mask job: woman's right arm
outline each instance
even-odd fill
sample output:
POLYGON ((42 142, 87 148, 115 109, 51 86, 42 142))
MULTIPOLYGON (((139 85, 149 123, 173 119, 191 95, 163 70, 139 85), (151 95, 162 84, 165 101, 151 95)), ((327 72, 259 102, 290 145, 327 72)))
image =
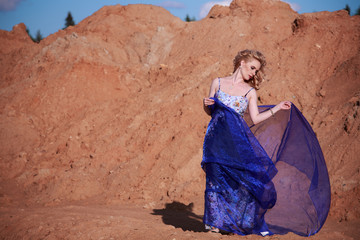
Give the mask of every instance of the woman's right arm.
POLYGON ((211 115, 211 112, 209 108, 208 107, 209 105, 213 105, 214 104, 214 100, 212 99, 210 99, 210 97, 214 97, 217 90, 219 86, 218 85, 218 80, 217 78, 213 80, 211 85, 210 88, 209 94, 208 98, 204 98, 203 101, 203 107, 205 112, 209 115, 211 115))

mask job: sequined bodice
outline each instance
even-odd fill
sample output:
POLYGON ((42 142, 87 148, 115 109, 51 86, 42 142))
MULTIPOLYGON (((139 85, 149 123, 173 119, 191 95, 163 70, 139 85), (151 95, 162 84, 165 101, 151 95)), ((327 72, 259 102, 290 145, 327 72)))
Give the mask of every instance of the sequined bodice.
POLYGON ((216 95, 215 96, 225 105, 233 109, 239 114, 242 116, 246 110, 248 105, 248 100, 246 97, 242 96, 233 96, 228 94, 224 92, 219 89, 216 93, 216 95))

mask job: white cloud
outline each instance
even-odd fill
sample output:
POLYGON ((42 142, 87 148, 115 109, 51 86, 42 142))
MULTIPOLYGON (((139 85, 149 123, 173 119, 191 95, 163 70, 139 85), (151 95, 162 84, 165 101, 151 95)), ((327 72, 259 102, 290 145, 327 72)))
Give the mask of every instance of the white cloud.
POLYGON ((10 11, 15 9, 18 4, 19 3, 23 0, 0 0, 0 11, 10 11))
POLYGON ((180 2, 172 1, 162 1, 164 2, 160 3, 160 6, 166 8, 174 8, 181 9, 186 8, 184 4, 180 2))
POLYGON ((293 10, 298 12, 301 8, 299 4, 286 1, 284 1, 282 2, 288 3, 293 10))
POLYGON ((200 10, 199 17, 202 18, 206 17, 212 7, 215 5, 229 6, 232 1, 233 0, 225 0, 221 1, 214 1, 208 2, 202 5, 202 6, 200 10))

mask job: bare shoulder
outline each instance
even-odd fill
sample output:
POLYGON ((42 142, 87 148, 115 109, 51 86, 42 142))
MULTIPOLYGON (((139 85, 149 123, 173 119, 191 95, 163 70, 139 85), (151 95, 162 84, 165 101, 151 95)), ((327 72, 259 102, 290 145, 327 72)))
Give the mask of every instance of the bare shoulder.
POLYGON ((211 84, 211 88, 216 89, 218 89, 219 85, 219 79, 221 78, 216 78, 214 79, 213 79, 211 84))
POLYGON ((212 85, 217 84, 218 84, 218 82, 220 78, 216 78, 212 80, 212 85))
POLYGON ((257 93, 255 88, 250 88, 248 94, 247 95, 248 99, 257 99, 257 93))
POLYGON ((219 88, 219 81, 218 83, 219 79, 218 78, 214 78, 216 79, 213 79, 210 87, 209 97, 214 97, 215 93, 219 88))

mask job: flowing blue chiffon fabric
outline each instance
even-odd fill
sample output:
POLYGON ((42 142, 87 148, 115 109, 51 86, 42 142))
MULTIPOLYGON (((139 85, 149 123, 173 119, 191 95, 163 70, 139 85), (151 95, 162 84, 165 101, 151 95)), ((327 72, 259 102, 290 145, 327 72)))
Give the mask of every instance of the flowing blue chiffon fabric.
MULTIPOLYGON (((253 125, 249 120, 248 113, 243 117, 214 97, 215 104, 210 106, 212 117, 206 132, 203 149, 203 160, 201 164, 206 174, 205 206, 204 223, 226 231, 241 235, 254 234, 259 234, 266 231, 270 234, 284 234, 290 232, 303 236, 310 236, 319 231, 325 222, 330 206, 330 186, 327 168, 321 149, 315 134, 309 124, 293 103, 291 110, 277 112, 275 116, 257 125, 253 125), (247 122, 253 126, 249 128, 247 122)), ((274 106, 259 106, 259 112, 265 111, 274 106)))

